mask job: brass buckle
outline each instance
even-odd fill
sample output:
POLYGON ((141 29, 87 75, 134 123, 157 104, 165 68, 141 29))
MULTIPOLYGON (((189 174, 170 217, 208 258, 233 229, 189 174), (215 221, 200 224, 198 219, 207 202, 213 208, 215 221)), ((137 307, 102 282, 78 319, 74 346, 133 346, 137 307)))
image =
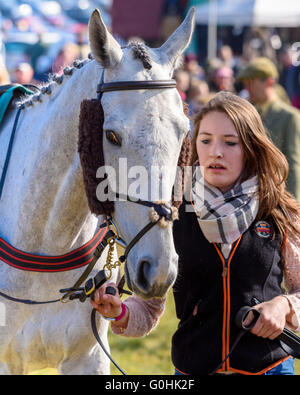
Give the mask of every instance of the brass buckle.
POLYGON ((87 281, 86 282, 84 286, 84 291, 86 295, 87 296, 91 295, 95 290, 96 289, 95 282, 94 278, 91 278, 87 281))
POLYGON ((65 295, 60 298, 60 302, 64 304, 68 303, 70 300, 69 299, 65 299, 65 296, 67 295, 65 295))
POLYGON ((126 249, 127 245, 124 241, 124 240, 118 237, 117 238, 116 236, 115 241, 116 244, 124 249, 126 249))

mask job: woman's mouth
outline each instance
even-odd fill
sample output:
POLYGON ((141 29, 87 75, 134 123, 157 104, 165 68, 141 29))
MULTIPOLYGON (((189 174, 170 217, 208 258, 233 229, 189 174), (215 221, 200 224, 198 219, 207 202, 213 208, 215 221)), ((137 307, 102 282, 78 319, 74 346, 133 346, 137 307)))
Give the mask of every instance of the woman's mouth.
POLYGON ((226 169, 223 165, 219 164, 212 164, 208 166, 208 169, 212 171, 221 171, 226 169))

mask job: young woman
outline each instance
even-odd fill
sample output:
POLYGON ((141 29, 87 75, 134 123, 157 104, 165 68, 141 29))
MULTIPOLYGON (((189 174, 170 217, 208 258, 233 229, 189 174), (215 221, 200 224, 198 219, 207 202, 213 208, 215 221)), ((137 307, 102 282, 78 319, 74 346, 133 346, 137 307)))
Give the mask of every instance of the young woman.
MULTIPOLYGON (((276 339, 286 326, 295 331, 300 331, 300 212, 295 199, 285 190, 285 183, 288 173, 287 161, 267 136, 258 113, 250 103, 231 93, 219 92, 194 119, 194 135, 192 139, 194 174, 190 201, 184 201, 179 210, 179 220, 174 223, 174 240, 179 259, 179 272, 174 288, 176 312, 180 322, 172 340, 172 358, 177 374, 263 374, 294 374, 293 360, 276 339), (254 327, 242 337, 230 355, 231 348, 240 332, 235 322, 235 317, 241 306, 252 306, 261 313, 254 327)), ((105 317, 117 317, 112 326, 113 332, 129 336, 141 336, 147 334, 156 324, 163 310, 165 300, 155 299, 144 301, 135 296, 126 299, 123 306, 119 297, 104 294, 106 285, 96 292, 92 305, 105 317)), ((253 318, 249 313, 244 324, 249 325, 253 318)))

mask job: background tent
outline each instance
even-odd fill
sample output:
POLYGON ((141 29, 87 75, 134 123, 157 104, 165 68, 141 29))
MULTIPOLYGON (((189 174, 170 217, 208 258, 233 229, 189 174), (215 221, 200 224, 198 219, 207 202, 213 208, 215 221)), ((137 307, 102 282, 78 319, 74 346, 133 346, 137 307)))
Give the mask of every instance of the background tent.
POLYGON ((208 0, 207 2, 196 7, 196 25, 208 25, 208 58, 212 58, 216 56, 217 40, 217 25, 243 27, 251 26, 270 27, 284 27, 291 28, 300 26, 300 0, 208 0))
POLYGON ((196 24, 208 24, 212 12, 215 12, 215 17, 217 24, 224 25, 260 26, 269 27, 296 27, 300 26, 300 0, 210 0, 210 2, 197 6, 196 19, 196 24))
POLYGON ((126 40, 132 37, 139 37, 151 41, 159 38, 160 30, 161 15, 164 4, 164 0, 114 0, 111 10, 112 22, 112 30, 113 34, 126 40))

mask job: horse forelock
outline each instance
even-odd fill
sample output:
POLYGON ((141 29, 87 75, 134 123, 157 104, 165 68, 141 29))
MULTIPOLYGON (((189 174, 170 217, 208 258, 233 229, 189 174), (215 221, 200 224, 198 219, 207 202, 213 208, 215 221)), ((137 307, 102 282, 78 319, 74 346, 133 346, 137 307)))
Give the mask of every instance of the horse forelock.
POLYGON ((150 56, 146 47, 144 43, 143 42, 135 41, 131 41, 128 45, 131 49, 133 53, 134 57, 134 58, 139 59, 142 63, 145 69, 149 70, 152 68, 152 64, 150 56))

